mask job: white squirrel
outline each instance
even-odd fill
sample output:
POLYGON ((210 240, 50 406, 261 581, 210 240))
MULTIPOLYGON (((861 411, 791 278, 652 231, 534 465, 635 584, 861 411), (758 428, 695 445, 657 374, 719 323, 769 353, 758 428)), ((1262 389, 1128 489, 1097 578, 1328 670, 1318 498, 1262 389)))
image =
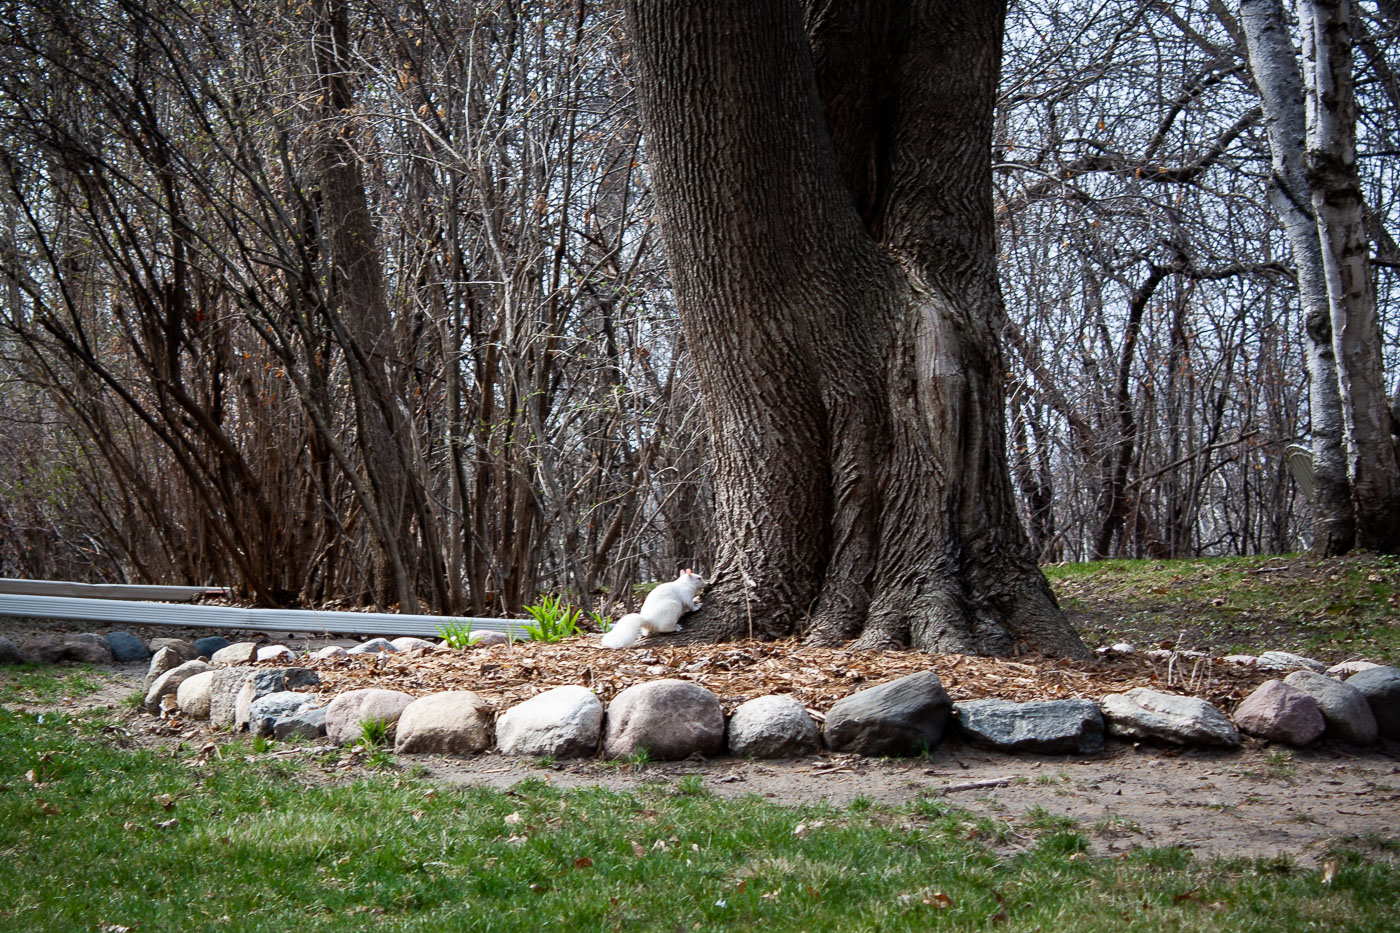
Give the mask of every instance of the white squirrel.
POLYGON ((659 584, 647 596, 639 612, 626 614, 602 637, 601 645, 610 648, 622 648, 634 645, 642 633, 651 634, 680 631, 679 618, 687 612, 700 609, 702 604, 696 593, 706 583, 701 576, 687 567, 674 582, 659 584))

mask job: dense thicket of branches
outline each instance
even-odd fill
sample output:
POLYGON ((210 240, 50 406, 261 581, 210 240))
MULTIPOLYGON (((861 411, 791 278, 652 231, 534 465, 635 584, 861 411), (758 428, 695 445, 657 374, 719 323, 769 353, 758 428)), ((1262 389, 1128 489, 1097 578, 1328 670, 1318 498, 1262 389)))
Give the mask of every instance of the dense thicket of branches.
MULTIPOLYGON (((635 116, 626 40, 614 3, 327 0, 246 5, 230 0, 3 3, 0 62, 0 575, 234 585, 259 603, 375 603, 448 612, 510 611, 543 591, 568 590, 585 601, 711 558, 711 500, 693 376, 674 319, 635 116)), ((1042 559, 1296 550, 1310 542, 1311 512, 1286 468, 1284 449, 1309 437, 1304 337, 1289 242, 1268 197, 1270 148, 1240 26, 1226 4, 1025 0, 1011 6, 994 153, 1006 332, 1012 468, 1028 529, 1042 559)), ((1400 9, 1389 1, 1361 5, 1356 31, 1359 164, 1390 372, 1400 352, 1395 312, 1400 135, 1400 9)))

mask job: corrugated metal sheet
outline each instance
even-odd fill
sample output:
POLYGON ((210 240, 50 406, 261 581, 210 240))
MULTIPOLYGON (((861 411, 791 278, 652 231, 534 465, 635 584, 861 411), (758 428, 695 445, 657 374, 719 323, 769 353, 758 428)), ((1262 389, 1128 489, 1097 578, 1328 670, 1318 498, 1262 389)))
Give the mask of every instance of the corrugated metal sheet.
POLYGON ((527 639, 521 620, 305 610, 254 609, 220 606, 179 605, 150 602, 10 594, 0 596, 0 615, 36 618, 77 619, 97 622, 297 632, 397 636, 437 637, 441 624, 451 621, 471 623, 473 631, 499 631, 527 639))
POLYGON ((207 596, 225 596, 228 590, 215 587, 137 585, 105 584, 87 584, 62 581, 48 581, 11 578, 0 578, 0 594, 47 596, 84 598, 184 602, 207 596))

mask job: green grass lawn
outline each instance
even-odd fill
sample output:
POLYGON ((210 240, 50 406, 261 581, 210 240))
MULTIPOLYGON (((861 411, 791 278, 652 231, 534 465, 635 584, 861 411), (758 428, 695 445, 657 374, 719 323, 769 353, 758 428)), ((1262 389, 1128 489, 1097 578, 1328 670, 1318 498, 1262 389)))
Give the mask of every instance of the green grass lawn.
POLYGON ((96 717, 31 716, 0 709, 0 929, 11 930, 617 930, 1189 930, 1270 931, 1312 929, 1390 930, 1400 898, 1400 870, 1351 853, 1337 852, 1330 877, 1280 861, 1197 861, 1181 849, 1146 850, 1113 860, 1086 854, 1089 837, 1065 821, 1029 815, 1023 826, 992 822, 927 799, 894 810, 860 801, 845 809, 780 807, 755 798, 730 801, 709 794, 696 776, 641 792, 561 791, 535 780, 505 792, 434 785, 393 771, 335 784, 318 783, 316 768, 257 755, 244 741, 227 741, 219 758, 190 749, 161 752, 122 747, 125 738, 96 717))
POLYGON ((17 705, 28 703, 52 703, 61 700, 85 696, 96 692, 104 686, 106 678, 89 664, 66 667, 57 667, 45 664, 25 663, 11 666, 0 666, 0 704, 17 705))
POLYGON ((1218 654, 1284 649, 1326 660, 1364 658, 1388 664, 1400 664, 1400 558, 1363 554, 1326 560, 1298 556, 1172 560, 1113 560, 1090 563, 1050 565, 1044 568, 1063 607, 1090 643, 1124 640, 1146 647, 1179 640, 1182 647, 1208 649, 1218 654))

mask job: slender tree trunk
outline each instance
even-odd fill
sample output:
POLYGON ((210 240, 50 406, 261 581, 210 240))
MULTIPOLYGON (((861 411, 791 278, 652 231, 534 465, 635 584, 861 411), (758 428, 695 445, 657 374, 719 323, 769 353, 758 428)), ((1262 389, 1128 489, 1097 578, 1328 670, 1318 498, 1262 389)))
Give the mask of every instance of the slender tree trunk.
POLYGON ((1356 525, 1348 467, 1345 421, 1333 339, 1333 327, 1322 247, 1314 217, 1312 187, 1306 175, 1306 124, 1303 83, 1281 0, 1241 0, 1241 20, 1247 43, 1250 66, 1263 106, 1272 159, 1272 173, 1267 193, 1285 228, 1294 261, 1305 326, 1305 358, 1309 381, 1309 411, 1312 430, 1314 551, 1326 557, 1347 552, 1355 543, 1356 525))
POLYGON ((323 116, 318 145, 320 194, 330 280, 331 320, 346 354, 354 392, 357 436, 373 500, 365 505, 371 523, 373 598, 381 607, 397 603, 405 612, 417 611, 417 600, 404 549, 409 540, 408 484, 413 481, 396 447, 395 426, 399 419, 390 375, 395 367, 392 324, 384 289, 374 226, 369 213, 359 155, 353 144, 353 111, 355 104, 349 58, 347 10, 339 0, 316 0, 314 33, 317 71, 321 86, 323 116))
POLYGON ((909 644, 927 650, 1004 654, 1023 648, 1068 655, 1085 654, 1032 558, 1015 509, 1005 450, 1003 364, 998 340, 1004 313, 997 284, 991 198, 990 133, 1004 13, 1000 5, 945 2, 818 4, 803 12, 789 0, 721 0, 690 4, 632 0, 628 7, 648 150, 682 321, 696 364, 711 429, 718 511, 717 574, 704 611, 687 627, 692 638, 774 637, 802 631, 821 643, 856 637, 863 648, 909 644))
POLYGON ((1299 4, 1300 29, 1302 33, 1307 123, 1307 173, 1321 249, 1347 438, 1347 453, 1356 517, 1357 544, 1389 553, 1400 549, 1400 462, 1392 436, 1392 423, 1383 375, 1382 340, 1370 265, 1370 241, 1365 222, 1365 210, 1356 163, 1356 116, 1352 48, 1356 10, 1350 0, 1303 0, 1299 4))

